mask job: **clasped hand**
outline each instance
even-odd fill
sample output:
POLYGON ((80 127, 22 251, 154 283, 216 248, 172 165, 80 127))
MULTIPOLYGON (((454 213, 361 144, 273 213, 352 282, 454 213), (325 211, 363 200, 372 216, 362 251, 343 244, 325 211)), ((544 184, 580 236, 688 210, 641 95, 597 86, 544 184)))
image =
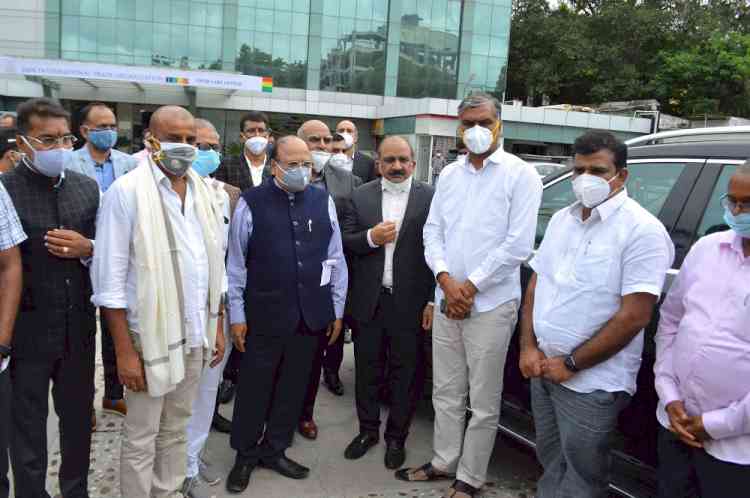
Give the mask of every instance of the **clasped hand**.
POLYGON ((458 320, 463 320, 468 316, 474 303, 474 298, 478 291, 471 281, 468 280, 461 284, 447 274, 441 274, 438 282, 445 296, 447 308, 445 314, 449 319, 458 320))
POLYGON ((701 415, 695 416, 688 416, 683 401, 673 401, 666 406, 666 411, 669 417, 670 423, 670 431, 674 433, 681 441, 689 446, 697 448, 702 448, 704 442, 710 440, 711 436, 707 432, 703 423, 703 419, 701 415))

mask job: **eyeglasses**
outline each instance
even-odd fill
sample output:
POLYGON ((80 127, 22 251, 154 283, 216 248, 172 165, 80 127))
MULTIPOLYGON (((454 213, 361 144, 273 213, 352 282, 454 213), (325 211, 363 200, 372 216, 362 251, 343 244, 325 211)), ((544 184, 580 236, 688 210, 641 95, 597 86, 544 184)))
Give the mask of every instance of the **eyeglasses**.
POLYGON ((219 144, 197 143, 194 145, 201 151, 206 151, 213 150, 217 152, 221 152, 221 145, 219 144))
POLYGON ((321 141, 326 144, 330 144, 332 142, 333 138, 334 137, 330 136, 321 137, 317 135, 311 135, 307 137, 307 141, 308 141, 315 144, 316 143, 320 143, 321 141))
POLYGON ((268 130, 265 128, 258 127, 256 128, 248 128, 242 131, 247 136, 254 136, 263 135, 267 134, 270 130, 268 130))
POLYGON ((78 140, 74 135, 70 134, 64 136, 56 137, 47 136, 39 137, 35 137, 28 135, 24 136, 39 145, 46 149, 52 148, 56 146, 60 147, 73 146, 78 140))
POLYGON ((90 131, 94 131, 113 130, 117 130, 117 126, 116 124, 108 125, 105 125, 107 124, 95 127, 86 126, 86 128, 90 131))
POLYGON ((312 161, 295 162, 285 163, 280 161, 276 161, 277 164, 285 170, 290 169, 294 169, 302 167, 307 168, 312 168, 314 164, 312 161))
POLYGON ((412 159, 406 156, 386 156, 381 159, 382 162, 389 165, 395 163, 398 159, 399 163, 405 164, 410 163, 411 163, 412 159))
POLYGON ((732 212, 739 210, 741 212, 750 212, 750 201, 737 201, 729 197, 727 193, 721 199, 721 203, 722 207, 732 212))

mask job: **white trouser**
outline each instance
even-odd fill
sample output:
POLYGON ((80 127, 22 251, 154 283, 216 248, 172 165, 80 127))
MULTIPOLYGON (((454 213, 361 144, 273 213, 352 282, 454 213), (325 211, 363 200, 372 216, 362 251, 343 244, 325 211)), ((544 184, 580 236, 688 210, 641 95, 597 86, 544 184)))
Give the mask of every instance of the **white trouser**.
POLYGON ((470 318, 462 321, 448 319, 443 313, 436 312, 433 327, 433 404, 435 412, 434 435, 434 457, 431 463, 436 469, 451 473, 456 472, 456 478, 478 489, 485 483, 488 464, 493 450, 499 417, 505 362, 510 339, 513 333, 517 319, 518 303, 514 300, 503 304, 490 311, 481 313, 473 312, 470 318), (472 416, 464 433, 467 395, 470 399, 472 416))
POLYGON ((201 377, 197 395, 192 407, 192 414, 187 426, 187 477, 196 477, 199 472, 199 459, 209 435, 215 408, 218 387, 222 378, 223 371, 232 349, 232 343, 230 339, 228 313, 225 313, 224 322, 225 351, 224 356, 220 364, 213 368, 206 365, 201 377))

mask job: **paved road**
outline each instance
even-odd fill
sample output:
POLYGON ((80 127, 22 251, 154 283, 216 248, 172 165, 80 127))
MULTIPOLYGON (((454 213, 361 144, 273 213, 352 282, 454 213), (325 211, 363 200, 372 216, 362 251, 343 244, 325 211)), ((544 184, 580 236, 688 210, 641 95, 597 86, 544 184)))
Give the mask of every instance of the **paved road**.
MULTIPOLYGON (((343 458, 343 450, 356 432, 357 424, 353 395, 354 372, 353 347, 347 344, 342 376, 347 393, 342 397, 332 396, 322 385, 316 409, 316 420, 320 428, 319 441, 311 442, 297 436, 293 447, 288 450, 288 455, 313 469, 310 478, 301 482, 286 479, 268 470, 259 469, 254 472, 249 488, 243 496, 263 496, 269 498, 343 498, 440 497, 445 485, 413 485, 395 480, 391 471, 386 470, 383 464, 384 447, 380 445, 359 461, 348 461, 343 458)), ((539 472, 532 453, 499 438, 490 468, 490 481, 481 496, 503 498, 532 498, 534 482, 539 472)), ((92 470, 90 481, 91 498, 119 497, 119 432, 122 419, 118 416, 99 412, 99 424, 97 432, 93 435, 92 470)), ((407 465, 420 465, 430 459, 432 438, 432 414, 428 401, 418 409, 407 445, 407 465)), ((235 455, 229 447, 228 436, 212 432, 208 443, 207 456, 216 471, 224 477, 231 467, 235 455)), ((55 478, 59 467, 59 447, 57 439, 56 421, 52 415, 49 423, 50 445, 50 465, 48 487, 55 497, 59 492, 55 478)), ((216 498, 229 496, 221 482, 218 486, 207 489, 208 495, 216 498)), ((102 387, 101 366, 97 367, 97 400, 101 397, 102 387)), ((231 417, 232 405, 221 406, 223 414, 231 417)))

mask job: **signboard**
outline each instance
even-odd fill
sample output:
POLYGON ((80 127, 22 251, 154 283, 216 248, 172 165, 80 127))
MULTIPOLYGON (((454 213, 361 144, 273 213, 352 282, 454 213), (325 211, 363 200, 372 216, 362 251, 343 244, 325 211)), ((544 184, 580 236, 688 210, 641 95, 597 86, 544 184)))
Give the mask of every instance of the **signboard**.
POLYGON ((141 84, 200 87, 240 91, 272 92, 273 86, 272 78, 212 71, 197 71, 155 67, 142 67, 41 59, 0 57, 0 73, 18 74, 27 76, 72 78, 83 79, 119 81, 141 84))

